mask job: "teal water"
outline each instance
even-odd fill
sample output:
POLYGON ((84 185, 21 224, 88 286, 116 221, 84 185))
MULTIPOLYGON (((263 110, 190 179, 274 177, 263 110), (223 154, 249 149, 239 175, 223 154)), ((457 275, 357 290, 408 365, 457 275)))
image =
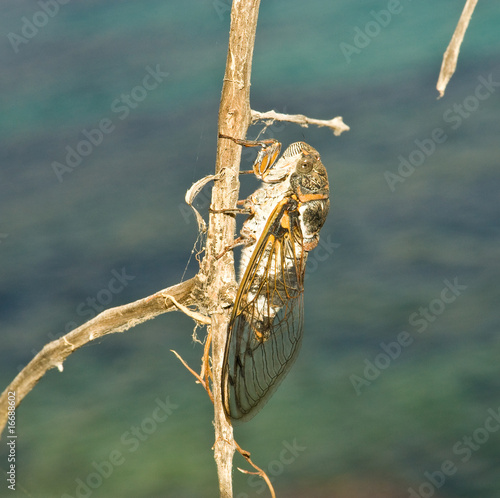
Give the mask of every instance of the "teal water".
MULTIPOLYGON (((499 238, 499 154, 500 10, 494 2, 479 2, 465 39, 456 72, 443 99, 437 100, 435 86, 442 58, 464 2, 399 2, 400 10, 378 28, 372 22, 391 2, 302 2, 262 2, 253 64, 252 107, 325 118, 341 115, 352 130, 336 138, 327 130, 278 124, 267 131, 285 145, 303 139, 318 149, 329 172, 333 193, 331 213, 322 232, 323 248, 310 258, 306 288, 306 325, 303 349, 288 378, 257 418, 237 429, 237 440, 272 477, 279 497, 410 497, 410 488, 421 496, 495 498, 499 495, 498 458, 500 443, 495 416, 500 408, 498 320, 499 238), (372 34, 360 49, 353 37, 369 29, 372 34), (345 44, 358 48, 347 58, 345 44)), ((127 303, 180 281, 196 237, 195 221, 185 210, 184 193, 194 181, 214 170, 217 116, 229 28, 228 2, 68 2, 44 24, 39 3, 7 1, 0 8, 2 75, 0 82, 0 266, 1 380, 5 386, 45 343, 96 314, 88 299, 101 299, 103 307, 127 303), (99 143, 70 172, 62 168, 70 147, 75 150, 88 133, 99 143), (126 104, 126 99, 152 70, 158 85, 126 104), (25 20, 37 15, 42 25, 26 43, 19 42, 25 20), (106 292, 116 271, 130 276, 119 292, 106 292)), ((20 496, 201 497, 217 495, 210 402, 169 350, 175 349, 195 368, 203 350, 191 340, 192 322, 179 314, 169 314, 123 334, 107 337, 76 352, 64 363, 64 372, 50 371, 17 410, 17 492, 20 496), (168 399, 174 407, 163 422, 151 422, 155 408, 168 399)), ((267 496, 260 483, 235 471, 235 497, 267 496)), ((0 468, 7 468, 6 446, 1 446, 0 468)), ((247 177, 244 193, 256 187, 247 177)))

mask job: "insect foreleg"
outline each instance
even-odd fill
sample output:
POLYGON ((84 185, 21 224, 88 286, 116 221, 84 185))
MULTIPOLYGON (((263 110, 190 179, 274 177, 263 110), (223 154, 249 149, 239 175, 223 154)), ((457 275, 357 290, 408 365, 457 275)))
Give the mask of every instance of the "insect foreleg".
MULTIPOLYGON (((231 140, 240 145, 247 147, 262 147, 262 148, 257 155, 253 167, 253 173, 260 179, 264 180, 278 157, 281 149, 281 143, 274 139, 258 140, 247 140, 239 139, 224 135, 219 134, 219 138, 226 138, 231 140)), ((250 171, 244 171, 240 173, 246 174, 251 173, 250 171)))
POLYGON ((250 234, 248 235, 241 235, 233 241, 233 243, 226 247, 215 259, 219 259, 228 252, 234 249, 234 248, 242 245, 246 247, 255 244, 256 240, 255 236, 254 236, 250 234))

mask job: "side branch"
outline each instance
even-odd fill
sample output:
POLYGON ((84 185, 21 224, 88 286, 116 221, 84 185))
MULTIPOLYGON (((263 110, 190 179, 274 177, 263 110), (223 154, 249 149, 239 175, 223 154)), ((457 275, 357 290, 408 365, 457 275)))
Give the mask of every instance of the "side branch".
POLYGON ((458 57, 463 39, 478 0, 467 0, 466 4, 463 10, 452 38, 444 54, 441 68, 436 87, 439 93, 439 98, 443 97, 447 85, 454 73, 456 68, 458 57))
POLYGON ((322 120, 311 118, 301 114, 292 115, 274 112, 274 110, 266 112, 260 112, 252 110, 251 113, 252 124, 258 121, 265 121, 268 126, 272 124, 275 121, 285 121, 299 124, 303 127, 307 127, 311 124, 320 127, 328 127, 333 130, 334 136, 339 136, 342 132, 351 130, 350 127, 343 122, 343 118, 340 116, 327 120, 322 120))
POLYGON ((143 322, 152 319, 160 314, 176 310, 176 302, 188 305, 195 303, 194 295, 201 285, 198 276, 158 292, 150 296, 125 305, 112 308, 104 311, 89 321, 60 338, 45 345, 42 349, 15 378, 0 396, 0 433, 2 432, 7 420, 8 412, 7 397, 9 392, 16 392, 16 407, 47 371, 53 368, 57 368, 62 372, 64 360, 72 353, 81 347, 95 339, 111 333, 122 332, 143 322), (173 296, 175 303, 165 298, 165 295, 173 296))

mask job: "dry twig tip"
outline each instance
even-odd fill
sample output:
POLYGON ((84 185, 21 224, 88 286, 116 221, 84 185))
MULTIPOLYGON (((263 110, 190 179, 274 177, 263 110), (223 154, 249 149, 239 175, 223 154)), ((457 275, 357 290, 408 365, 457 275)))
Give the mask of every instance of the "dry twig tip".
POLYGON ((466 4, 463 10, 452 38, 444 54, 441 68, 436 87, 439 93, 439 98, 443 97, 447 85, 454 73, 456 68, 458 57, 463 39, 478 0, 467 0, 466 4))
POLYGON ((339 136, 342 132, 350 130, 350 127, 344 123, 342 117, 338 116, 329 120, 323 120, 311 118, 301 114, 292 115, 274 112, 274 110, 265 112, 260 112, 252 110, 251 113, 252 123, 259 121, 266 121, 267 126, 271 124, 275 121, 285 121, 298 124, 303 127, 307 127, 311 124, 320 127, 327 127, 333 130, 334 135, 339 136))

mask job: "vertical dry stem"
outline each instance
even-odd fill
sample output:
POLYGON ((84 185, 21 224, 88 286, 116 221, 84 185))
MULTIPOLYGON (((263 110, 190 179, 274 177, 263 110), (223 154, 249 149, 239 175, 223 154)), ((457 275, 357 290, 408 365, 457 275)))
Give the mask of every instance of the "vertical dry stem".
MULTIPOLYGON (((211 316, 213 388, 215 413, 214 425, 215 431, 214 457, 217 463, 221 498, 232 498, 232 460, 235 449, 232 426, 225 416, 222 405, 221 392, 221 370, 230 312, 230 308, 224 308, 222 304, 230 302, 234 296, 235 283, 233 257, 231 253, 227 253, 220 259, 215 258, 234 240, 235 220, 228 215, 211 213, 210 219, 206 257, 203 272, 207 277, 207 298, 211 316)), ((260 0, 234 0, 231 15, 231 24, 227 59, 219 113, 219 133, 240 138, 244 138, 251 119, 249 98, 251 67, 260 0)), ((238 198, 239 184, 238 176, 241 151, 238 145, 227 139, 219 139, 217 152, 216 173, 221 173, 220 179, 215 181, 212 196, 212 209, 219 210, 234 207, 238 198)))

